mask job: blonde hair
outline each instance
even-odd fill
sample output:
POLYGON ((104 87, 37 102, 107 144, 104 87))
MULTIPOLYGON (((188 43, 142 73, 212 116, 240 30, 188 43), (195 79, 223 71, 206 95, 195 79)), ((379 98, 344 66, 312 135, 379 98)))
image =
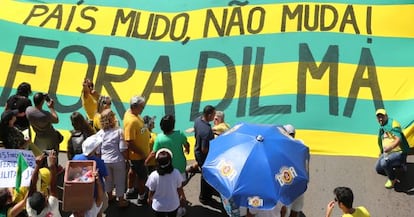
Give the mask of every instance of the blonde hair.
POLYGON ((102 130, 103 129, 107 129, 114 128, 116 126, 116 122, 114 117, 115 115, 115 113, 110 109, 106 109, 102 111, 101 114, 100 121, 102 130))

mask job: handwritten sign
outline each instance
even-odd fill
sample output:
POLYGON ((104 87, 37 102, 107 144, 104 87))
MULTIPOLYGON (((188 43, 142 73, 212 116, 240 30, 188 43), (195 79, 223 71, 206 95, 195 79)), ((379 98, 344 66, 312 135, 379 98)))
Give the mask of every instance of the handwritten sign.
POLYGON ((36 164, 35 161, 35 157, 32 152, 33 151, 14 149, 0 149, 0 188, 7 187, 15 187, 16 180, 17 166, 17 157, 19 153, 22 153, 27 162, 29 167, 22 173, 22 182, 21 186, 29 186, 31 178, 32 173, 36 164))

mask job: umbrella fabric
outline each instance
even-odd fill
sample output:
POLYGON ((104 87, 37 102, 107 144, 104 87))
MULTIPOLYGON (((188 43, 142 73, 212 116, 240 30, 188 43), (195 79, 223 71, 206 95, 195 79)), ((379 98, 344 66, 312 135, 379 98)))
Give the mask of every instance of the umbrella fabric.
POLYGON ((240 206, 264 209, 272 209, 279 201, 287 205, 291 204, 296 198, 305 192, 307 188, 308 178, 309 149, 303 143, 293 139, 281 130, 281 128, 275 125, 264 125, 256 124, 242 123, 235 126, 225 133, 211 141, 208 155, 202 169, 203 175, 206 181, 216 189, 224 198, 232 198, 235 203, 240 206))

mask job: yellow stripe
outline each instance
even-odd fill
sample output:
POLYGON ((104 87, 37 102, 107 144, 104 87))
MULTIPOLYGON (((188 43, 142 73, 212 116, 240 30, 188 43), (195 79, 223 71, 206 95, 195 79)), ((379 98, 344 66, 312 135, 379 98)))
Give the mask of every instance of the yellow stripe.
MULTIPOLYGON (((263 72, 261 82, 261 96, 267 96, 289 94, 297 94, 297 63, 291 63, 268 64, 263 66, 263 72)), ((383 100, 409 100, 413 98, 413 89, 411 84, 413 67, 377 67, 378 81, 383 100)), ((22 73, 18 72, 14 84, 15 89, 18 84, 24 81, 31 83, 33 88, 37 91, 48 92, 54 60, 27 56, 23 56, 21 60, 23 64, 36 66, 36 74, 22 73)), ((57 90, 58 94, 72 96, 76 97, 80 96, 83 78, 85 75, 87 65, 73 62, 65 62, 63 65, 57 90)), ((226 67, 208 68, 203 86, 202 97, 203 100, 216 100, 220 97, 224 96, 227 86, 227 78, 226 67)), ((195 88, 196 70, 188 70, 190 71, 175 72, 171 74, 172 80, 174 100, 177 104, 193 102, 193 92, 195 88)), ((131 95, 142 94, 151 72, 137 70, 127 81, 120 83, 111 83, 123 102, 128 102, 131 95)), ((353 79, 356 66, 349 64, 340 64, 338 75, 338 96, 348 98, 349 92, 353 79)), ((307 89, 306 94, 329 95, 329 74, 327 71, 321 80, 311 78, 310 73, 307 73, 307 78, 306 83, 307 89)), ((153 93, 150 98, 148 103, 151 105, 164 105, 163 93, 153 93)), ((359 99, 372 99, 371 89, 366 87, 361 87, 358 96, 359 99)), ((241 66, 236 66, 237 75, 235 98, 239 97, 240 86, 241 66)), ((0 83, 4 84, 8 74, 8 68, 4 67, 0 67, 0 83)), ((119 74, 124 73, 125 69, 117 67, 108 67, 108 71, 114 74, 119 74)), ((0 58, 5 62, 11 62, 12 55, 0 52, 0 58)), ((250 97, 253 76, 251 71, 249 80, 248 93, 250 97)), ((161 80, 161 73, 155 85, 162 85, 161 80)), ((101 93, 107 95, 105 88, 101 93)))
POLYGON ((368 135, 348 133, 338 132, 334 132, 311 130, 297 130, 296 138, 303 140, 306 145, 310 148, 311 154, 330 155, 358 156, 369 157, 378 157, 379 152, 377 141, 377 137, 374 135, 368 135))
MULTIPOLYGON (((372 35, 379 36, 402 37, 414 38, 414 32, 411 27, 414 26, 414 5, 352 5, 355 17, 355 22, 361 34, 368 34, 367 29, 367 8, 372 7, 372 14, 371 23, 372 35)), ((59 19, 61 22, 60 30, 64 30, 65 26, 69 26, 68 32, 77 32, 77 28, 88 29, 91 25, 91 21, 81 16, 84 13, 96 21, 96 27, 87 34, 106 35, 110 35, 113 27, 116 14, 119 8, 105 7, 99 5, 97 12, 91 9, 86 5, 75 6, 75 5, 62 4, 62 14, 61 19, 52 18, 42 27, 53 29, 58 29, 57 24, 59 19), (73 11, 73 20, 69 22, 69 16, 73 11)), ((252 29, 258 29, 259 18, 261 14, 257 8, 260 7, 265 11, 265 17, 260 34, 264 34, 277 33, 281 32, 281 25, 283 5, 288 5, 290 11, 294 11, 297 6, 305 4, 289 3, 291 4, 254 5, 250 5, 242 7, 240 13, 242 16, 241 20, 235 19, 232 21, 243 23, 242 27, 246 35, 253 34, 248 31, 247 25, 250 19, 252 22, 252 29)), ((194 40, 205 38, 203 35, 207 10, 211 10, 220 23, 225 10, 227 10, 227 21, 226 26, 230 27, 230 36, 240 35, 241 33, 238 25, 229 26, 229 21, 233 14, 237 14, 238 7, 220 7, 183 12, 189 15, 187 36, 194 40)), ((3 0, 0 10, 0 18, 8 21, 22 24, 24 20, 28 17, 33 6, 32 4, 20 2, 3 0)), ((177 16, 181 13, 159 13, 148 11, 141 11, 138 31, 142 32, 147 28, 150 15, 162 15, 168 18, 172 24, 175 17, 177 21, 176 35, 178 36, 182 29, 184 19, 178 19, 177 16)), ((346 16, 345 13, 348 5, 344 4, 329 4, 334 7, 338 15, 337 25, 329 32, 340 32, 340 24, 348 20, 353 20, 352 16, 346 16)), ((47 4, 49 10, 42 15, 31 18, 27 24, 31 26, 39 26, 54 12, 54 17, 60 14, 55 11, 57 4, 47 4)), ((297 32, 297 20, 288 20, 286 23, 286 32, 297 32)), ((321 4, 310 3, 306 3, 310 9, 310 19, 309 24, 313 25, 313 20, 317 4, 321 9, 321 4)), ((129 25, 125 24, 118 26, 117 36, 125 37, 129 25)), ((350 24, 345 24, 344 33, 355 34, 355 28, 350 24)), ((328 10, 325 17, 327 26, 333 21, 333 12, 328 10)), ((207 37, 218 37, 217 31, 213 27, 211 23, 207 37)), ((128 8, 123 8, 125 14, 139 12, 128 8)), ((166 24, 161 20, 158 27, 160 31, 166 24)), ((159 41, 171 41, 170 37, 165 37, 159 41)), ((36 13, 44 12, 40 8, 36 13)), ((301 31, 307 31, 303 27, 301 31)), ((320 31, 319 28, 314 31, 320 31)))
MULTIPOLYGON (((307 130, 297 130, 296 137, 301 140, 309 147, 311 154, 322 155, 335 155, 350 156, 373 157, 373 158, 378 157, 379 151, 377 143, 377 137, 373 135, 354 134, 350 133, 334 132, 325 131, 307 130)), ((194 160, 194 147, 195 141, 194 136, 190 136, 187 138, 190 144, 190 153, 186 156, 187 160, 194 160)), ((64 136, 64 140, 60 146, 62 151, 67 151, 67 141, 70 136, 70 132, 66 130, 60 130, 64 136)))

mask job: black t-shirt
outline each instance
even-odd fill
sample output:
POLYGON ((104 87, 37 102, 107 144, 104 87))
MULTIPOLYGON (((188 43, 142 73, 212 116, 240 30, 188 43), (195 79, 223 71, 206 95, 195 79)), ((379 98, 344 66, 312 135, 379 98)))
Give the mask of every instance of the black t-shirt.
MULTIPOLYGON (((13 110, 17 109, 19 112, 20 113, 25 112, 27 107, 32 106, 32 104, 30 100, 27 97, 18 95, 12 95, 7 101, 7 110, 9 109, 13 110)), ((18 129, 22 131, 29 128, 30 124, 26 116, 17 116, 16 119, 15 125, 18 129)))

